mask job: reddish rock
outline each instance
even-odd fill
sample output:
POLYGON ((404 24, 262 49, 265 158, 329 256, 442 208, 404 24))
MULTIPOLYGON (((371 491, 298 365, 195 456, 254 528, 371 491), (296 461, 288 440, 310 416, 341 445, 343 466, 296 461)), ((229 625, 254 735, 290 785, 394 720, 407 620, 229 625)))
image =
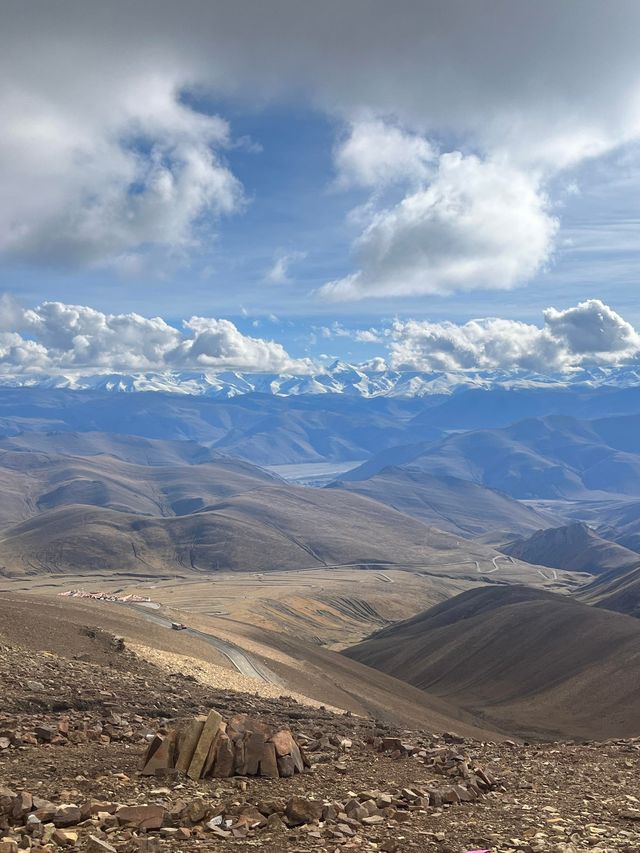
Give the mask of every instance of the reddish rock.
POLYGON ((161 735, 156 735, 149 748, 143 761, 143 766, 141 771, 142 775, 156 775, 159 771, 171 769, 174 765, 174 761, 176 740, 176 733, 173 732, 165 736, 161 735))
POLYGON ((293 759, 290 755, 277 756, 277 764, 280 777, 287 778, 292 777, 295 772, 295 767, 293 759))
POLYGON ((278 778, 279 775, 275 745, 269 742, 264 743, 258 771, 260 775, 269 778, 278 778))
POLYGON ((175 763, 176 769, 180 772, 186 774, 189 768, 197 744, 203 730, 206 718, 202 717, 197 717, 190 721, 184 729, 179 733, 177 741, 177 759, 175 763))
POLYGON ((258 775, 260 762, 262 758, 265 741, 264 733, 258 731, 245 733, 243 738, 244 748, 244 762, 242 775, 258 775))
POLYGON ((218 742, 215 759, 212 766, 211 775, 217 778, 227 778, 231 776, 233 772, 234 760, 234 750, 230 738, 223 732, 218 739, 218 742))
POLYGON ((273 734, 269 739, 272 744, 273 742, 277 755, 280 756, 291 755, 294 747, 296 746, 292 733, 289 729, 281 729, 273 734))
POLYGON ((53 822, 57 829, 79 824, 82 819, 81 809, 77 806, 73 804, 66 804, 58 806, 53 817, 53 822))
POLYGON ((121 824, 125 826, 132 826, 138 829, 158 829, 162 826, 165 816, 165 810, 162 806, 152 805, 142 805, 138 806, 123 806, 117 809, 116 816, 121 824))
POLYGON ((215 710, 211 710, 205 722, 200 736, 194 750, 193 755, 187 773, 190 778, 194 780, 198 779, 202 776, 212 744, 219 737, 222 718, 220 714, 215 710))

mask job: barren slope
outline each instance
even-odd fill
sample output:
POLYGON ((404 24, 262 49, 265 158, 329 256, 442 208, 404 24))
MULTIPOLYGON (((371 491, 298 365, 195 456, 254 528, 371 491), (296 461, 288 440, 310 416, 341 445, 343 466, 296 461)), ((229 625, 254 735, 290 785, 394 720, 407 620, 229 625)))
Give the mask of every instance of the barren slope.
POLYGON ((402 512, 445 530, 465 536, 477 536, 492 531, 509 531, 513 534, 524 534, 554 525, 555 521, 552 516, 534 510, 503 493, 477 484, 470 481, 448 476, 435 476, 417 469, 390 466, 368 479, 355 481, 337 480, 327 488, 342 489, 366 496, 386 504, 402 512))
POLYGON ((625 616, 594 608, 559 595, 521 587, 488 587, 466 592, 413 618, 383 630, 344 653, 353 658, 401 678, 468 711, 482 714, 488 725, 520 732, 524 736, 600 738, 640 734, 640 621, 625 616))
POLYGON ((549 498, 592 500, 615 496, 640 494, 640 454, 632 438, 636 427, 636 418, 609 419, 604 428, 600 421, 582 421, 569 417, 550 416, 521 421, 502 429, 486 429, 452 434, 436 443, 424 442, 380 451, 361 466, 347 473, 344 478, 350 480, 366 479, 391 464, 417 468, 432 475, 456 477, 505 492, 518 499, 549 498), (621 434, 631 434, 625 443, 621 434))
POLYGON ((500 571, 502 581, 519 582, 538 570, 500 555, 486 546, 458 539, 371 500, 356 495, 295 487, 281 484, 236 494, 192 514, 176 517, 154 517, 89 505, 65 505, 44 511, 33 518, 4 530, 0 542, 0 574, 10 577, 53 572, 74 573, 108 572, 149 576, 169 576, 192 572, 214 572, 219 570, 262 571, 332 565, 372 563, 407 565, 419 569, 451 565, 480 580, 480 574, 500 571))
POLYGON ((576 597, 582 601, 609 610, 616 611, 640 618, 640 562, 633 569, 623 573, 614 570, 597 577, 592 583, 578 591, 576 597))

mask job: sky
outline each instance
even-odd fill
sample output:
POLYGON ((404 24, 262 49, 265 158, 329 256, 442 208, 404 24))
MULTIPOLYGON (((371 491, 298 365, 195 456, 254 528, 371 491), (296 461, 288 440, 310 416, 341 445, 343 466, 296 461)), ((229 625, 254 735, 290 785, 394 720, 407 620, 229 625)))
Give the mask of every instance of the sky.
POLYGON ((433 0, 327 0, 313 4, 288 0, 75 2, 5 0, 0 11, 0 314, 0 373, 217 368, 311 373, 335 358, 403 369, 443 370, 480 368, 569 370, 586 363, 615 365, 638 361, 640 247, 640 55, 637 50, 640 6, 635 0, 540 2, 433 0))

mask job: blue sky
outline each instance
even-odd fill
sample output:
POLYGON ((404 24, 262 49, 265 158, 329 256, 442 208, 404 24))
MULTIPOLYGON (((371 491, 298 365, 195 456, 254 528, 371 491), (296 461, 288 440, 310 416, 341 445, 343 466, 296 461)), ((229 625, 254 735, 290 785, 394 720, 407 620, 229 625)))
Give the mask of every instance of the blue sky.
MULTIPOLYGON (((543 327, 543 311, 598 300, 625 322, 639 326, 640 63, 631 33, 640 21, 637 7, 618 1, 598 33, 598 3, 541 4, 517 10, 503 0, 485 0, 474 7, 404 1, 404 16, 394 17, 383 3, 329 4, 324 11, 275 0, 247 24, 238 6, 188 4, 181 22, 171 4, 158 3, 156 21, 146 20, 143 3, 116 3, 108 20, 97 9, 78 21, 75 2, 63 2, 58 16, 28 16, 18 3, 8 3, 0 99, 8 130, 0 149, 0 177, 6 190, 0 198, 0 288, 26 309, 48 301, 88 307, 106 315, 160 316, 174 328, 193 315, 230 320, 243 336, 278 341, 293 359, 336 356, 359 361, 388 354, 387 337, 395 321, 463 325, 473 318, 500 318, 543 327), (491 11, 500 22, 495 31, 485 21, 491 11)), ((7 312, 3 332, 38 342, 38 323, 14 328, 7 312)), ((628 335, 599 354, 629 353, 628 335)), ((203 364, 219 364, 219 353, 204 353, 203 364)))

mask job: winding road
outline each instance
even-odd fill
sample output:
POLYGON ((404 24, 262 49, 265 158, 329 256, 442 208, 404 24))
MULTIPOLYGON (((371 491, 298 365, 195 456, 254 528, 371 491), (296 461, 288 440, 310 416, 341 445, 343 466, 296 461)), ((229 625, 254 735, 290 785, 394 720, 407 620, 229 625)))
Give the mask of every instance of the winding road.
MULTIPOLYGON (((281 680, 271 671, 259 661, 239 647, 225 640, 197 629, 187 627, 183 632, 206 642, 224 655, 232 664, 237 671, 246 676, 277 685, 282 685, 281 680)), ((170 629, 173 621, 157 613, 134 605, 129 606, 141 613, 147 620, 170 629)))

